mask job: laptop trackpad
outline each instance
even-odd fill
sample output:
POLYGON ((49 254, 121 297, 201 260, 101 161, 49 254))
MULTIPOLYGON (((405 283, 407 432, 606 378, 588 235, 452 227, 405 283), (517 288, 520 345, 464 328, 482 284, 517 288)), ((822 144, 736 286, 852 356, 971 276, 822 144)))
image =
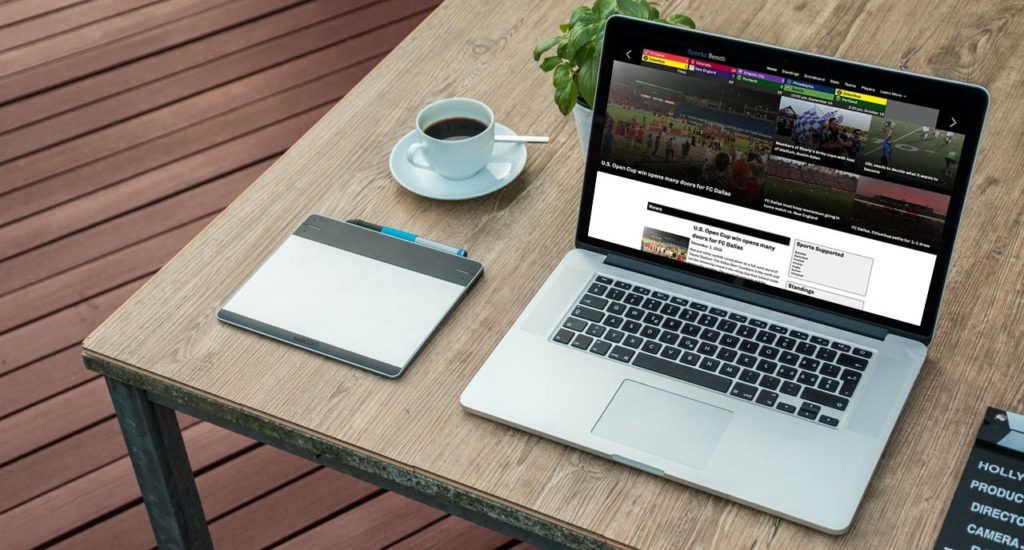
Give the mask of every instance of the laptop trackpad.
POLYGON ((608 405, 592 431, 596 435, 677 462, 698 468, 705 467, 733 415, 731 411, 626 379, 608 405))

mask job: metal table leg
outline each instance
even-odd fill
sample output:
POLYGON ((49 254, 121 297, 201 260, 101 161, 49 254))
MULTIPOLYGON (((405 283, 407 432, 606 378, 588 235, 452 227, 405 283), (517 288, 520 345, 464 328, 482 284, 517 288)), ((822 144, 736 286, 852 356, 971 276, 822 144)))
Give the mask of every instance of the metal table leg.
POLYGON ((212 548, 212 543, 179 426, 173 410, 152 402, 144 391, 107 377, 106 381, 157 542, 161 549, 197 549, 212 548))

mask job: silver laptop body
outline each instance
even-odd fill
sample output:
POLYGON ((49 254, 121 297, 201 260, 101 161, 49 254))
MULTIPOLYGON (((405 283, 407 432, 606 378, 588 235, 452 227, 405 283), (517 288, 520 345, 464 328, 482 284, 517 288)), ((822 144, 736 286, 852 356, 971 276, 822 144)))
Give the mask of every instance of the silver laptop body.
MULTIPOLYGON (((782 107, 772 123, 768 159, 753 155, 765 115, 743 97, 729 113, 728 98, 711 102, 686 85, 706 75, 740 82, 739 74, 760 75, 784 105, 795 105, 796 126, 806 126, 804 87, 787 96, 785 70, 795 73, 807 65, 847 81, 836 99, 892 76, 890 71, 617 17, 608 22, 577 240, 463 392, 460 403, 471 412, 656 475, 689 485, 830 533, 847 530, 925 358, 987 101, 983 88, 909 75, 891 82, 894 89, 862 94, 857 101, 887 99, 884 111, 912 119, 886 126, 871 115, 859 158, 834 159, 826 155, 832 134, 800 140, 782 117, 791 113, 782 107), (779 194, 779 174, 790 174, 799 152, 818 155, 824 166, 796 167, 834 178, 818 192, 850 206, 846 229, 876 224, 874 236, 833 237, 837 226, 801 228, 799 216, 780 216, 737 199, 735 204, 716 207, 717 194, 703 178, 725 152, 733 178, 721 188, 729 192, 738 174, 766 175, 758 205, 805 201, 796 194, 779 194), (919 112, 886 94, 910 96, 929 85, 967 90, 974 107, 955 114, 938 105, 928 134, 918 129, 919 112), (913 155, 907 147, 937 152, 956 148, 959 166, 945 196, 939 186, 879 176, 875 171, 920 169, 916 176, 932 177, 931 155, 913 155), (651 183, 650 176, 706 182, 704 190, 651 183), (747 248, 732 253, 723 242, 706 240, 709 234, 747 248), (929 234, 901 254, 906 236, 929 234), (658 135, 657 145, 638 135, 637 127, 658 135), (750 151, 728 150, 742 140, 750 142, 750 151), (909 233, 885 234, 886 223, 909 233), (902 319, 884 319, 899 305, 902 319), (694 158, 700 173, 680 164, 694 158), (769 60, 752 68, 746 57, 769 60), (673 142, 672 158, 663 157, 669 139, 673 142), (712 149, 710 160, 700 159, 701 149, 712 149), (948 140, 950 114, 958 119, 948 140), (746 284, 761 277, 773 284, 746 284), (805 294, 828 297, 817 303, 805 294), (746 167, 734 161, 745 153, 746 167)), ((843 133, 856 128, 862 110, 850 108, 843 133)))

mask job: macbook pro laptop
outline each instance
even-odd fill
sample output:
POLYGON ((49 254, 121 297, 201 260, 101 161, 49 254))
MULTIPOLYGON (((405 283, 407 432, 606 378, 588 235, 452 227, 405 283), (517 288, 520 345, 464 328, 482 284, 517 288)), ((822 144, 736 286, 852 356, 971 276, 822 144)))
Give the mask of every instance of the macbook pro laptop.
POLYGON ((927 355, 989 98, 981 87, 616 16, 606 27, 574 249, 562 260, 462 394, 461 402, 469 411, 666 478, 691 485, 833 534, 846 531, 927 355))

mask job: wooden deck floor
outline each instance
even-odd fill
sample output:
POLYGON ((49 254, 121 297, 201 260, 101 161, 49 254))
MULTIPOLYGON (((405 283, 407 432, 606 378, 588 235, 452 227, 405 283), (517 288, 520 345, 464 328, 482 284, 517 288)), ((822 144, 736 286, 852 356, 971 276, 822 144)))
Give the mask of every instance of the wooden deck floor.
MULTIPOLYGON (((3 547, 152 548, 154 541, 103 381, 81 366, 79 342, 221 210, 431 12, 438 0, 10 0, 0 3, 0 530, 3 547)), ((183 415, 180 421, 217 548, 292 547, 507 549, 517 542, 475 525, 183 415)))

